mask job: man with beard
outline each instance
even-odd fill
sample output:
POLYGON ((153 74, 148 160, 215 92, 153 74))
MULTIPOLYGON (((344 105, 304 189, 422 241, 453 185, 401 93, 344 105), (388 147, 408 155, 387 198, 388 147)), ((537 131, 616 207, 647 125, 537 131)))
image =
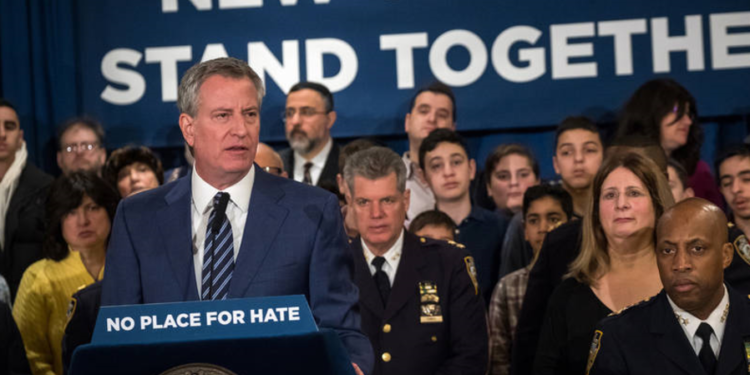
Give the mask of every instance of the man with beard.
POLYGON ((336 120, 333 97, 330 91, 323 85, 312 82, 300 82, 291 88, 288 95, 284 115, 286 137, 289 142, 290 148, 281 151, 280 154, 284 162, 284 170, 295 180, 309 185, 320 186, 324 184, 336 184, 336 176, 338 172, 339 146, 334 143, 330 134, 330 130, 336 120))

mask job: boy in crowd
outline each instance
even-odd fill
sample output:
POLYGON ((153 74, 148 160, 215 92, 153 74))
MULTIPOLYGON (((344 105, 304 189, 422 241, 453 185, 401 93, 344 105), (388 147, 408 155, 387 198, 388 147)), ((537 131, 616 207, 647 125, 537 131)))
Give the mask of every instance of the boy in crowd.
POLYGON ((502 243, 509 221, 496 213, 471 204, 470 185, 475 176, 476 168, 475 161, 470 158, 466 142, 456 133, 447 129, 436 129, 422 142, 419 152, 420 165, 436 199, 436 208, 445 213, 456 223, 456 242, 465 245, 476 261, 476 268, 480 288, 486 304, 488 303, 494 286, 498 279, 502 243))
POLYGON ((454 235, 456 228, 456 226, 452 219, 446 214, 437 210, 431 210, 420 213, 412 222, 409 227, 409 231, 417 236, 453 242, 455 238, 454 235))
POLYGON ((456 113, 455 96, 450 87, 438 82, 432 84, 417 91, 411 101, 410 106, 410 112, 405 115, 404 124, 409 143, 409 150, 403 154, 402 159, 407 169, 407 177, 406 186, 411 192, 411 201, 408 209, 406 222, 407 226, 413 218, 422 212, 433 209, 435 205, 435 197, 420 171, 419 148, 424 139, 435 129, 456 129, 456 113))
MULTIPOLYGON (((529 265, 511 273, 501 279, 496 286, 492 295, 489 312, 491 362, 490 371, 491 375, 504 374, 509 374, 511 348, 528 280, 529 270, 533 265, 533 261, 529 265)), ((524 195, 522 212, 525 237, 532 249, 535 258, 539 252, 545 237, 548 232, 571 219, 573 212, 573 200, 567 192, 558 186, 544 184, 528 188, 524 195)))
POLYGON ((598 170, 603 158, 603 146, 597 126, 590 120, 584 117, 567 117, 558 127, 556 131, 556 146, 553 161, 555 172, 561 176, 563 188, 570 194, 573 200, 575 214, 581 216, 585 210, 592 181, 598 170))
POLYGON ((733 244, 735 252, 732 262, 724 271, 726 283, 745 295, 750 293, 750 246, 746 236, 750 231, 750 148, 746 145, 738 145, 729 147, 715 159, 715 167, 720 191, 724 197, 731 212, 729 225, 729 242, 733 244))

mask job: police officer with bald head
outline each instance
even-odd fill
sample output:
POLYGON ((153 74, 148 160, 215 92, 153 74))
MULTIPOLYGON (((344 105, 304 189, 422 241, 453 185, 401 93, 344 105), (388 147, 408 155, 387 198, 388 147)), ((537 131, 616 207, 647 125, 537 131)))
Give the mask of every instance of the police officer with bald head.
POLYGON ((679 203, 666 212, 658 222, 656 232, 656 260, 664 288, 662 292, 645 302, 603 319, 592 341, 588 370, 589 374, 683 374, 704 375, 747 374, 749 369, 750 347, 750 299, 726 286, 724 282, 724 269, 732 262, 733 246, 727 242, 727 222, 724 213, 710 202, 697 198, 690 198, 679 203))

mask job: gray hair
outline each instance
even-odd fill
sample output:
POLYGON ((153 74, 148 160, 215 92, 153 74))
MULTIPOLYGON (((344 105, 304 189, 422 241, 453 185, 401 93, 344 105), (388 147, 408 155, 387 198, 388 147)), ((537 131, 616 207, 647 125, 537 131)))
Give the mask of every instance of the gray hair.
POLYGON ((199 104, 199 90, 203 83, 210 77, 214 75, 220 75, 224 77, 240 79, 245 78, 249 78, 255 87, 258 97, 258 105, 261 106, 265 91, 263 83, 261 79, 246 62, 232 57, 220 58, 207 61, 194 65, 186 72, 181 81, 178 92, 177 106, 181 113, 184 113, 192 117, 196 116, 199 104))
POLYGON ((346 160, 343 172, 344 178, 350 191, 354 193, 354 177, 357 176, 363 177, 369 180, 374 180, 386 177, 392 173, 396 174, 398 190, 402 193, 406 190, 406 167, 402 159, 393 151, 387 147, 376 146, 356 152, 346 160))

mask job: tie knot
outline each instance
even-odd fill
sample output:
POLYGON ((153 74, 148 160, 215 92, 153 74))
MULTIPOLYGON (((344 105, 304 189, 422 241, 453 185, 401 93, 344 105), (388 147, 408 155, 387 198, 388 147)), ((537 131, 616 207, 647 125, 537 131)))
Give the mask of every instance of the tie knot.
POLYGON ((385 262, 385 258, 381 256, 378 256, 373 259, 371 263, 375 267, 377 271, 381 271, 382 267, 385 262))
POLYGON ((696 335, 699 337, 706 343, 710 341, 710 337, 713 333, 714 332, 711 326, 705 322, 700 324, 697 331, 696 330, 696 335))
POLYGON ((308 161, 304 165, 305 170, 308 171, 310 170, 313 165, 313 163, 308 161))
POLYGON ((230 198, 230 194, 225 192, 219 192, 214 196, 213 200, 214 206, 213 206, 215 211, 223 213, 225 212, 228 202, 230 198))

